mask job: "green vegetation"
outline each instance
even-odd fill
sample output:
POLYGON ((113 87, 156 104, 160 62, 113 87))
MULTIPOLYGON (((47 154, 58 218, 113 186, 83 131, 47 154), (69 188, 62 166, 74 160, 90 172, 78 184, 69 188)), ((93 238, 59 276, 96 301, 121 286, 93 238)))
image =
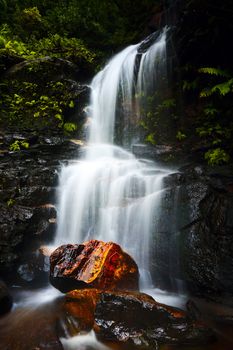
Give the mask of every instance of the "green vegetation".
POLYGON ((9 149, 10 147, 10 151, 19 151, 22 149, 20 148, 28 149, 29 147, 29 143, 25 140, 16 140, 10 145, 9 149))
MULTIPOLYGON (((164 18, 176 17, 174 36, 176 52, 173 56, 178 56, 178 61, 174 59, 172 76, 164 77, 159 90, 151 96, 136 96, 144 102, 140 120, 140 126, 145 141, 151 144, 171 143, 189 151, 201 150, 202 159, 213 165, 231 161, 233 154, 233 96, 233 55, 230 51, 228 38, 233 31, 232 15, 233 11, 233 3, 229 0, 218 1, 182 0, 178 2, 154 0, 135 0, 133 4, 131 0, 59 0, 55 2, 51 0, 0 0, 0 127, 34 130, 59 129, 66 134, 76 133, 80 130, 81 116, 77 118, 76 114, 83 102, 78 91, 74 86, 73 81, 86 83, 109 57, 126 45, 136 43, 148 34, 151 19, 160 16, 161 9, 170 6, 170 10, 163 14, 164 18)), ((24 146, 19 143, 15 148, 24 146)))
POLYGON ((216 165, 226 163, 230 161, 232 156, 233 142, 232 144, 233 126, 233 122, 232 118, 233 112, 233 75, 227 70, 215 67, 201 67, 196 69, 194 66, 190 66, 186 71, 192 79, 189 81, 185 80, 183 84, 184 96, 192 95, 193 100, 196 104, 195 108, 191 104, 191 108, 195 111, 196 117, 193 121, 197 136, 199 137, 200 141, 196 140, 195 143, 200 143, 206 150, 204 153, 204 159, 211 165, 216 165), (192 87, 190 89, 186 87, 192 87))
POLYGON ((78 122, 74 124, 74 116, 80 104, 79 97, 72 85, 71 80, 88 81, 102 62, 114 51, 142 37, 152 8, 155 2, 151 0, 136 0, 133 7, 131 1, 95 0, 60 0, 56 2, 49 0, 10 0, 0 0, 0 97, 0 127, 16 127, 26 129, 61 128, 66 133, 71 133, 78 130, 78 122))
MULTIPOLYGON (((178 24, 176 33, 178 46, 177 49, 181 67, 180 76, 180 85, 182 89, 183 118, 178 120, 178 128, 184 132, 187 137, 181 141, 185 147, 201 152, 203 159, 211 165, 223 164, 232 161, 233 153, 233 142, 232 138, 233 132, 233 54, 229 50, 229 37, 233 32, 233 24, 232 20, 233 4, 231 0, 223 0, 222 2, 207 0, 204 3, 199 0, 191 0, 184 2, 183 0, 180 14, 182 19, 178 24)), ((179 89, 177 82, 176 89, 179 89)))

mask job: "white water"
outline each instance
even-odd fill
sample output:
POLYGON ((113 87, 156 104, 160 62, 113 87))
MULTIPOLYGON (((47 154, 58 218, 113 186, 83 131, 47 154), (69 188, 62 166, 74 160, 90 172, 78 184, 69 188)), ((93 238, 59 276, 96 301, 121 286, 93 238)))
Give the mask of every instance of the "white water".
POLYGON ((97 340, 96 336, 93 330, 92 331, 86 334, 80 335, 75 336, 68 339, 64 338, 60 338, 60 340, 63 346, 64 350, 110 350, 110 348, 106 346, 97 340))
POLYGON ((119 147, 113 145, 114 138, 115 120, 118 115, 118 109, 127 106, 127 110, 133 112, 133 102, 135 94, 147 93, 158 79, 161 67, 165 65, 166 53, 166 31, 164 31, 158 40, 142 55, 137 76, 135 72, 135 62, 140 44, 128 47, 113 58, 102 71, 95 76, 91 85, 92 92, 90 108, 92 119, 88 146, 85 152, 85 156, 74 164, 62 168, 60 176, 58 218, 58 230, 55 245, 67 243, 80 243, 86 240, 95 239, 119 243, 126 251, 134 257, 140 269, 141 281, 144 286, 151 287, 150 274, 150 262, 152 258, 151 243, 159 213, 160 200, 163 186, 163 179, 169 172, 150 161, 137 159, 133 154, 119 147))

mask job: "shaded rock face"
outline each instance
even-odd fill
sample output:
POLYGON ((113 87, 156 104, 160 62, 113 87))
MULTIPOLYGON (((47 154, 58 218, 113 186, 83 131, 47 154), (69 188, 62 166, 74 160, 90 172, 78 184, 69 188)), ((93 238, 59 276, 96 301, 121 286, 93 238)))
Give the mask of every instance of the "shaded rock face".
POLYGON ((153 347, 158 342, 173 344, 203 344, 207 343, 213 339, 213 334, 206 327, 201 324, 195 324, 189 321, 186 315, 183 311, 155 302, 153 298, 145 294, 137 293, 126 293, 122 292, 116 293, 106 292, 101 294, 100 299, 96 305, 95 316, 95 320, 101 338, 108 339, 113 339, 137 345, 153 347))
POLYGON ((179 290, 182 281, 191 292, 207 296, 233 296, 233 241, 232 237, 233 231, 233 191, 233 179, 231 170, 226 168, 210 168, 199 165, 191 165, 179 169, 181 171, 166 178, 164 184, 166 188, 162 195, 162 201, 161 216, 157 225, 160 231, 154 234, 154 251, 153 274, 155 282, 162 287, 179 290))
POLYGON ((53 286, 63 292, 78 288, 88 288, 86 287, 102 289, 127 289, 131 290, 138 289, 138 283, 139 275, 137 266, 133 259, 128 254, 123 251, 119 245, 111 242, 106 243, 101 241, 92 240, 82 244, 72 245, 63 245, 55 250, 50 257, 50 280, 53 286))
POLYGON ((13 302, 12 296, 10 294, 5 284, 0 279, 0 315, 2 315, 6 313, 11 309, 13 302))
POLYGON ((0 234, 0 274, 6 281, 11 279, 18 284, 27 284, 37 280, 40 284, 43 278, 47 280, 48 270, 48 261, 39 254, 38 249, 41 244, 46 244, 53 240, 56 229, 56 220, 55 193, 58 182, 58 172, 62 162, 67 163, 70 158, 74 158, 78 155, 80 146, 71 141, 67 138, 57 133, 53 134, 48 133, 42 136, 28 132, 21 133, 7 133, 0 135, 0 234), (29 142, 29 149, 12 152, 9 148, 12 143, 16 140, 26 140, 29 142))

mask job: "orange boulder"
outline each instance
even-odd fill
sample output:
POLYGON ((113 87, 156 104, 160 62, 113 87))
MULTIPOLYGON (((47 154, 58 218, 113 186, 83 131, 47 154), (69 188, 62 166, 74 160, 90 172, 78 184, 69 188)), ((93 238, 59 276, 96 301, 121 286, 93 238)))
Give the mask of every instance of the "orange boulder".
POLYGON ((95 240, 90 240, 90 241, 79 244, 72 245, 70 244, 59 247, 50 255, 50 278, 51 284, 62 292, 66 292, 74 289, 89 288, 95 288, 103 290, 117 290, 121 289, 128 290, 137 290, 139 277, 138 268, 135 262, 128 254, 124 252, 118 244, 111 242, 106 242, 95 240))

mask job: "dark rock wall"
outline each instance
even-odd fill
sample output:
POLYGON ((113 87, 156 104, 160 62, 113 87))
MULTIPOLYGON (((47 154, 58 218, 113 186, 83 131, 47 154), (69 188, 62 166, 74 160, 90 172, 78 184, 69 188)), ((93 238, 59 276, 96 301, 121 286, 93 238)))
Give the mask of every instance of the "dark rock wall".
POLYGON ((167 187, 162 196, 162 205, 158 232, 154 234, 154 277, 159 286, 179 291, 185 289, 199 295, 231 296, 233 292, 233 214, 233 177, 230 169, 225 168, 212 169, 198 165, 190 165, 181 169, 179 173, 172 175, 165 179, 164 184, 167 187))
POLYGON ((38 248, 42 245, 52 241, 56 230, 56 187, 58 183, 58 175, 59 169, 62 163, 66 163, 70 158, 75 158, 78 154, 78 146, 67 138, 59 134, 39 135, 32 137, 30 133, 25 133, 20 134, 12 133, 5 133, 1 135, 0 166, 0 274, 5 278, 14 280, 15 278, 20 283, 36 282, 40 283, 45 277, 49 268, 47 259, 39 253, 38 248), (11 144, 17 139, 27 139, 30 144, 28 149, 23 149, 14 152, 9 150, 11 144))

